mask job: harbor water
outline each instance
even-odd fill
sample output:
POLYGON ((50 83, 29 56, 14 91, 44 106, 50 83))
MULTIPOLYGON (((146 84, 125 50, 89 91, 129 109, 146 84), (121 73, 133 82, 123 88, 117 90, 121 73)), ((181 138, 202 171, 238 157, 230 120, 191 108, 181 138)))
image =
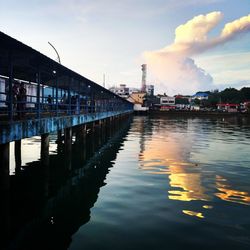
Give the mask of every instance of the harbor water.
POLYGON ((11 160, 11 184, 10 199, 4 210, 7 215, 6 224, 9 230, 8 249, 32 249, 109 250, 142 249, 146 250, 205 249, 230 249, 235 250, 250 249, 250 119, 245 117, 224 117, 199 118, 156 116, 135 116, 130 121, 121 123, 110 129, 100 130, 89 136, 84 144, 75 143, 71 156, 64 154, 52 136, 50 146, 49 168, 40 167, 39 137, 27 139, 22 141, 22 166, 20 170, 15 169, 14 159, 11 160))

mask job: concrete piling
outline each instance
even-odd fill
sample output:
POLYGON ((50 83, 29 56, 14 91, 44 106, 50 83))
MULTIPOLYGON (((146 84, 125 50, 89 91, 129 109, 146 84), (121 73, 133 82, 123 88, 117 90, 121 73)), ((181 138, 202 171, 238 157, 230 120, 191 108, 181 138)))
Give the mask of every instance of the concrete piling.
POLYGON ((18 140, 14 142, 14 146, 15 144, 14 149, 15 157, 16 171, 19 171, 21 167, 21 140, 18 140))
POLYGON ((66 168, 69 170, 71 170, 72 166, 71 162, 72 152, 72 127, 68 128, 67 127, 64 131, 64 139, 65 149, 64 147, 66 159, 65 164, 66 162, 66 168))

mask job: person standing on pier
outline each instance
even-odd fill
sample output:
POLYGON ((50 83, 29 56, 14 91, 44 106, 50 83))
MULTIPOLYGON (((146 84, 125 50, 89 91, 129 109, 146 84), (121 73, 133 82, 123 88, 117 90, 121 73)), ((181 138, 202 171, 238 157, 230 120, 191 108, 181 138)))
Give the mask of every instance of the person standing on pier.
POLYGON ((52 99, 51 95, 48 95, 47 100, 48 106, 48 108, 51 112, 52 108, 52 99))
POLYGON ((18 82, 14 82, 13 89, 12 87, 13 101, 13 111, 15 112, 17 109, 17 99, 19 91, 19 87, 17 83, 18 82))
POLYGON ((60 106, 60 107, 62 110, 66 110, 67 108, 67 98, 65 93, 64 93, 61 99, 60 106))
POLYGON ((79 95, 76 95, 75 98, 75 106, 76 104, 75 110, 75 114, 79 115, 80 113, 80 100, 79 95))
POLYGON ((23 82, 20 83, 19 91, 17 97, 17 107, 18 117, 20 118, 24 118, 25 114, 26 100, 26 90, 25 86, 23 82))

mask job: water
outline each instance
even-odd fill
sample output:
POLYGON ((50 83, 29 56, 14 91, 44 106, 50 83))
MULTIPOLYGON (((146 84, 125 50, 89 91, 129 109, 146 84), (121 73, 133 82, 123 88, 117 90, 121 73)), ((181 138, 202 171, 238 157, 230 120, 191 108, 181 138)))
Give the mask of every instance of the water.
MULTIPOLYGON (((26 202, 24 211, 18 213, 12 220, 20 222, 15 224, 16 230, 10 230, 15 236, 12 240, 12 249, 28 249, 31 245, 33 249, 69 249, 73 250, 88 249, 94 250, 133 249, 250 249, 250 134, 250 120, 245 118, 218 118, 208 119, 168 117, 134 117, 131 124, 125 124, 119 133, 107 133, 98 143, 92 136, 93 145, 88 144, 85 158, 79 156, 83 151, 79 145, 73 153, 70 172, 65 170, 65 156, 56 149, 56 144, 52 140, 50 161, 54 167, 49 176, 37 167, 39 157, 32 163, 23 166, 22 177, 16 174, 13 168, 12 172, 16 187, 18 182, 26 180, 25 186, 19 192, 26 202)), ((34 138, 25 141, 26 144, 32 144, 35 148, 38 142, 34 138)))

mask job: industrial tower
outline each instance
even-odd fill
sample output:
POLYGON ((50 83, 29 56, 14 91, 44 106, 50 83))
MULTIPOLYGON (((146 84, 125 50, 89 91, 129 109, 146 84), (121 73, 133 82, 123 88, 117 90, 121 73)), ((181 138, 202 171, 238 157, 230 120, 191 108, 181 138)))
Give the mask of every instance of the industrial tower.
POLYGON ((141 92, 146 92, 146 80, 147 66, 146 64, 142 64, 141 66, 142 72, 142 79, 141 88, 141 92))

